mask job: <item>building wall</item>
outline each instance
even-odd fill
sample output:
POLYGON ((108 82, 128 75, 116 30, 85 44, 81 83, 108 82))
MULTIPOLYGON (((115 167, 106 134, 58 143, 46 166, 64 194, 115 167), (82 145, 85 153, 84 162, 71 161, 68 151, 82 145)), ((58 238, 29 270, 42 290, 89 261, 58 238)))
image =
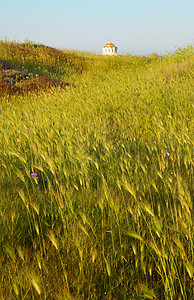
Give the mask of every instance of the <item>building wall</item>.
POLYGON ((103 50, 103 55, 116 55, 117 53, 117 48, 113 47, 104 47, 103 50))

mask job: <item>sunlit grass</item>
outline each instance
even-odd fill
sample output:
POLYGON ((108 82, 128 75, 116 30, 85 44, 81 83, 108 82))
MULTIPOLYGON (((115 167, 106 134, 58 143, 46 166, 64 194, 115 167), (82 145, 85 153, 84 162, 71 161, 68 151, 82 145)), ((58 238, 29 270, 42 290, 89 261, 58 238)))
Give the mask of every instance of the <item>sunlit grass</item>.
MULTIPOLYGON (((7 299, 106 299, 192 299, 193 257, 192 201, 193 193, 193 120, 193 48, 189 47, 166 57, 134 57, 130 56, 106 57, 87 54, 81 61, 78 54, 69 65, 63 65, 64 75, 72 85, 63 90, 59 87, 38 94, 34 92, 24 96, 15 95, 8 101, 5 96, 1 101, 0 130, 0 195, 0 220, 1 230, 0 237, 1 265, 0 297, 7 299)), ((39 46, 43 56, 40 61, 40 52, 37 61, 33 68, 37 68, 38 62, 44 62, 44 68, 49 64, 48 53, 39 46)), ((60 61, 56 68, 56 75, 60 68, 60 61)), ((21 64, 20 57, 14 58, 21 64)), ((63 69, 60 74, 63 80, 63 69)))

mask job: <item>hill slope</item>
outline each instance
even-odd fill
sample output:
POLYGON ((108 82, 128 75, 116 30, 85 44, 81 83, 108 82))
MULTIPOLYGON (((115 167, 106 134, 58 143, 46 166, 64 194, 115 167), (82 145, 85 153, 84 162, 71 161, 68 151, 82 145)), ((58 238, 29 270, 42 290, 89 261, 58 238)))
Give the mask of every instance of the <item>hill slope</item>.
POLYGON ((68 80, 70 75, 76 72, 81 72, 83 58, 70 54, 65 54, 61 51, 42 45, 30 43, 8 43, 0 41, 0 93, 1 95, 9 93, 22 92, 27 92, 32 90, 45 88, 59 85, 63 87, 67 85, 66 80, 68 80))

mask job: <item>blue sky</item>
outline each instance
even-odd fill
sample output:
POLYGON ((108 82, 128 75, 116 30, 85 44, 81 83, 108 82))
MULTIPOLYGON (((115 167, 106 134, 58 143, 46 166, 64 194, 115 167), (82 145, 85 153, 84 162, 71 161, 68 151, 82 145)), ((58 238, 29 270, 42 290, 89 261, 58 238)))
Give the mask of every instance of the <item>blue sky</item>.
POLYGON ((119 53, 146 54, 152 52, 163 54, 167 51, 172 52, 178 47, 183 47, 194 42, 194 0, 95 0, 32 0, 0 0, 0 39, 6 39, 18 41, 22 41, 28 39, 37 43, 41 43, 59 48, 64 48, 81 50, 101 53, 103 47, 105 43, 111 41, 117 45, 119 53))

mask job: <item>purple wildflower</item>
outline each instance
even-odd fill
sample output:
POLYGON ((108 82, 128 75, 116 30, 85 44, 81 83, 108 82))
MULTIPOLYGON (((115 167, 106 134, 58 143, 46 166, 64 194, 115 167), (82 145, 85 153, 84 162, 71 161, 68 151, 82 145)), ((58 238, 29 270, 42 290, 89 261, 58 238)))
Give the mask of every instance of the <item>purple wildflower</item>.
POLYGON ((38 170, 37 168, 36 173, 40 172, 39 168, 38 170))
POLYGON ((149 143, 145 142, 145 146, 146 145, 149 143))
POLYGON ((169 151, 168 153, 167 151, 165 154, 166 157, 169 157, 170 155, 169 151))
POLYGON ((36 173, 32 173, 31 176, 33 178, 37 177, 37 174, 36 173))
POLYGON ((58 178, 58 171, 55 172, 55 177, 58 178))
POLYGON ((154 144, 156 144, 156 141, 153 141, 154 144))

